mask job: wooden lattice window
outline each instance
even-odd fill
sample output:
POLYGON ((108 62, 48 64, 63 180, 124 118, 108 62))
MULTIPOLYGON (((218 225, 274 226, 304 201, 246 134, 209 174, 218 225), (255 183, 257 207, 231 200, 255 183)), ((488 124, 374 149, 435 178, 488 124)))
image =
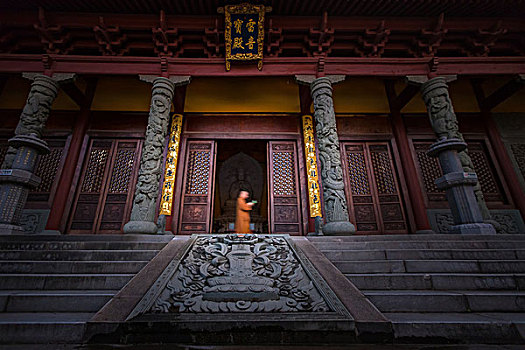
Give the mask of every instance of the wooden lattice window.
POLYGON ((59 175, 65 155, 65 149, 66 141, 65 137, 60 139, 47 139, 48 146, 50 149, 50 153, 40 156, 36 167, 35 174, 41 178, 41 184, 29 194, 28 201, 35 202, 48 202, 59 175))
POLYGON ((369 142, 351 143, 342 143, 346 191, 348 199, 350 219, 354 222, 358 233, 407 233, 408 229, 405 211, 390 146, 387 142, 369 142))
MULTIPOLYGON (((59 177, 65 156, 66 137, 49 137, 45 139, 50 149, 50 153, 40 156, 37 162, 35 170, 36 175, 41 178, 41 184, 35 189, 29 193, 28 202, 38 203, 49 202, 59 177)), ((2 139, 0 142, 0 165, 3 163, 8 147, 7 139, 2 139)))
MULTIPOLYGON (((483 141, 476 141, 467 141, 468 145, 468 152, 472 161, 479 182, 486 201, 489 203, 502 204, 506 202, 506 198, 502 189, 501 183, 496 175, 494 164, 491 160, 487 147, 483 141)), ((435 184, 435 180, 442 176, 442 171, 437 158, 429 157, 426 153, 430 146, 434 142, 428 141, 413 140, 413 144, 420 177, 422 181, 428 201, 432 204, 432 202, 446 202, 446 196, 444 191, 438 190, 435 184)))

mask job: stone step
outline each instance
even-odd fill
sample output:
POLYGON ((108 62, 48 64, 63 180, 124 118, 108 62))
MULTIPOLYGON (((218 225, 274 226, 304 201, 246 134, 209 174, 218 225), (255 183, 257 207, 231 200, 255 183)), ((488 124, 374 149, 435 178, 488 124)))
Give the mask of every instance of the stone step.
POLYGON ((110 300, 118 291, 114 290, 69 290, 47 291, 21 290, 7 291, 0 291, 0 312, 96 312, 110 300))
POLYGON ((333 264, 343 273, 404 273, 402 272, 417 273, 451 272, 458 273, 525 273, 525 260, 369 260, 365 262, 357 260, 351 261, 333 261, 333 264))
POLYGON ((386 242, 413 241, 519 241, 525 240, 525 234, 511 234, 483 235, 474 235, 438 234, 404 234, 402 235, 364 235, 342 236, 308 236, 308 239, 315 244, 321 242, 365 242, 382 241, 386 242))
POLYGON ((47 241, 39 242, 18 242, 20 241, 12 242, 4 242, 0 241, 0 250, 160 250, 167 244, 163 242, 139 242, 117 241, 91 241, 87 242, 71 241, 57 241, 51 242, 47 241))
POLYGON ((363 260, 516 260, 525 260, 525 249, 432 249, 416 249, 412 250, 406 249, 389 249, 385 250, 326 250, 321 252, 331 261, 363 260))
POLYGON ((0 344, 13 343, 19 344, 74 343, 80 343, 85 330, 85 324, 95 313, 0 313, 0 344))
POLYGON ((385 313, 386 318, 392 320, 396 342, 425 343, 434 343, 455 342, 465 344, 523 344, 525 339, 521 332, 525 324, 525 313, 385 313))
POLYGON ((135 274, 0 274, 0 290, 20 290, 24 289, 39 290, 61 290, 66 289, 77 290, 92 289, 105 290, 109 289, 112 290, 121 289, 135 274))
POLYGON ((158 250, 69 250, 65 251, 55 250, 30 250, 26 251, 22 250, 13 250, 11 251, 5 250, 0 252, 0 260, 35 260, 58 261, 135 261, 140 260, 145 261, 149 261, 157 254, 158 250))
POLYGON ((68 274, 78 273, 83 274, 114 274, 112 273, 127 274, 136 273, 142 269, 149 261, 22 261, 14 260, 12 261, 2 261, 0 264, 0 273, 28 273, 33 274, 50 273, 59 274, 63 273, 68 274))
POLYGON ((314 244, 320 251, 333 250, 366 250, 417 249, 525 249, 525 240, 517 241, 396 241, 398 242, 393 241, 351 242, 314 242, 314 244))
POLYGON ((408 290, 383 290, 379 291, 369 290, 362 291, 374 304, 381 312, 439 312, 443 313, 452 312, 456 313, 461 312, 525 312, 525 292, 520 291, 444 291, 422 290, 418 291, 408 290))
POLYGON ((422 273, 418 274, 389 273, 387 274, 344 274, 357 288, 364 290, 386 290, 391 289, 414 290, 505 290, 521 290, 525 288, 525 274, 493 274, 489 275, 485 274, 439 274, 435 273, 429 274, 422 273))
POLYGON ((0 242, 22 242, 27 241, 31 242, 50 241, 77 241, 81 242, 96 241, 116 241, 139 242, 168 242, 175 236, 171 235, 124 234, 93 234, 65 235, 27 234, 25 235, 0 235, 0 242))

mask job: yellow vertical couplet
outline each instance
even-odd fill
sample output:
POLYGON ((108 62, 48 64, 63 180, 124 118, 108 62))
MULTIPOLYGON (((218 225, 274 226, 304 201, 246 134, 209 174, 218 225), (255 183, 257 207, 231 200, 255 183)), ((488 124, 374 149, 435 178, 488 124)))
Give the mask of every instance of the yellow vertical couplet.
POLYGON ((314 131, 312 118, 309 114, 302 117, 303 127, 303 133, 305 149, 306 165, 307 171, 308 187, 310 211, 310 217, 322 217, 321 208, 320 190, 319 189, 317 164, 315 144, 313 132, 314 131))
POLYGON ((165 173, 160 208, 160 215, 172 215, 172 205, 174 189, 179 147, 182 128, 182 115, 176 113, 173 117, 171 128, 165 167, 165 173))

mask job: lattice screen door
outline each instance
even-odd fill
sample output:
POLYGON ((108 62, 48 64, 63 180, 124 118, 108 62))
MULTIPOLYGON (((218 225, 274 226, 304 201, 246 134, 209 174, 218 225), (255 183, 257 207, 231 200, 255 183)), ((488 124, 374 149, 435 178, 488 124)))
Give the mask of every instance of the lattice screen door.
POLYGON ((404 207, 402 201, 398 180, 392 157, 392 153, 388 142, 367 142, 353 143, 342 143, 346 191, 350 210, 349 211, 351 222, 356 223, 357 233, 407 233, 408 229, 404 207))
POLYGON ((133 140, 92 139, 89 146, 78 190, 76 195, 71 218, 68 227, 70 233, 120 233, 124 224, 128 221, 131 208, 131 203, 133 199, 139 160, 141 141, 133 140))
POLYGON ((179 230, 181 234, 207 233, 211 233, 211 221, 213 197, 214 192, 213 188, 215 172, 215 158, 216 154, 215 150, 216 146, 214 141, 188 141, 185 164, 185 177, 183 182, 182 203, 182 210, 180 211, 179 230))
POLYGON ((301 218, 297 161, 296 143, 292 141, 270 141, 268 144, 268 162, 269 196, 270 214, 269 223, 270 233, 287 233, 293 235, 301 235, 302 231, 301 218))

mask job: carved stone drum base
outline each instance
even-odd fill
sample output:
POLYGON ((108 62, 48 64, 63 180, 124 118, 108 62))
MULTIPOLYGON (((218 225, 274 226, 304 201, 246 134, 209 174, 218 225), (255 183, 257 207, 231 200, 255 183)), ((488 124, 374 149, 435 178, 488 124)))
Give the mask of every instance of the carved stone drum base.
POLYGON ((147 221, 131 221, 126 224, 125 224, 123 229, 124 233, 149 234, 156 234, 158 230, 158 226, 153 222, 147 221))
POLYGON ((324 235, 347 235, 355 233, 356 230, 354 225, 348 221, 335 221, 324 224, 322 228, 322 231, 324 235))

